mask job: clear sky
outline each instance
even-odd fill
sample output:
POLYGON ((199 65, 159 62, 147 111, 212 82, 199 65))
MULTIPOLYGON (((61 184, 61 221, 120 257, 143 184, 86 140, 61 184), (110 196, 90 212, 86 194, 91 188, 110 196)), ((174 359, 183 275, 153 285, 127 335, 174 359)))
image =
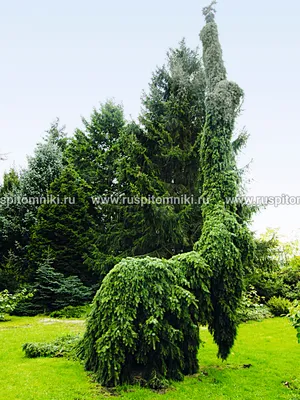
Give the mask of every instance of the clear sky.
MULTIPOLYGON (((89 117, 93 107, 110 98, 123 104, 127 116, 137 117, 140 109, 140 97, 143 89, 147 89, 151 74, 157 65, 163 65, 168 47, 174 47, 184 36, 191 47, 200 46, 199 32, 203 25, 202 9, 210 0, 154 0, 148 1, 54 0, 50 2, 11 0, 0 3, 0 130, 1 134, 0 153, 8 153, 7 161, 0 163, 0 175, 13 164, 17 167, 26 165, 26 154, 32 154, 35 145, 55 118, 59 117, 70 135, 81 125, 81 116, 89 117)), ((278 0, 220 0, 217 6, 217 20, 228 76, 244 89, 246 96, 243 113, 239 122, 240 127, 246 126, 251 136, 247 147, 240 158, 240 166, 245 165, 252 160, 249 175, 249 194, 255 196, 300 196, 299 171, 300 134, 299 130, 300 82, 299 76, 300 66, 300 0, 291 0, 285 3, 278 0)), ((258 232, 263 232, 266 227, 280 227, 283 234, 292 236, 300 231, 300 206, 281 206, 276 208, 271 206, 255 217, 253 228, 258 232)))

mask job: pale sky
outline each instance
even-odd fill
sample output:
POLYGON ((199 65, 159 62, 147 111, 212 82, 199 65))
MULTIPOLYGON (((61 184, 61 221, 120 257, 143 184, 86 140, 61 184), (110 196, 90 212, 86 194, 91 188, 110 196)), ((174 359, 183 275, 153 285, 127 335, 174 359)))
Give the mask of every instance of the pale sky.
MULTIPOLYGON (((89 117, 93 107, 110 98, 123 104, 127 116, 137 117, 140 109, 140 97, 143 89, 147 88, 153 70, 165 62, 166 50, 177 45, 184 36, 189 47, 201 46, 198 35, 203 25, 202 9, 210 0, 156 0, 146 1, 136 0, 104 2, 100 0, 53 0, 47 3, 35 0, 1 0, 0 5, 0 44, 1 52, 0 75, 0 130, 1 134, 0 153, 8 153, 7 161, 0 163, 0 175, 11 166, 26 166, 26 154, 32 154, 35 145, 55 118, 59 117, 70 135, 81 125, 81 116, 89 117)), ((278 0, 220 0, 217 6, 218 12, 216 18, 229 79, 238 83, 244 90, 246 95, 243 114, 240 119, 239 126, 246 126, 251 136, 249 142, 240 159, 241 166, 252 160, 249 175, 251 179, 248 194, 255 196, 300 196, 299 171, 300 134, 299 130, 300 66, 300 1, 292 0, 285 4, 278 0)), ((269 207, 255 217, 253 227, 259 234, 269 227, 280 227, 282 233, 290 237, 300 232, 300 206, 269 207)))

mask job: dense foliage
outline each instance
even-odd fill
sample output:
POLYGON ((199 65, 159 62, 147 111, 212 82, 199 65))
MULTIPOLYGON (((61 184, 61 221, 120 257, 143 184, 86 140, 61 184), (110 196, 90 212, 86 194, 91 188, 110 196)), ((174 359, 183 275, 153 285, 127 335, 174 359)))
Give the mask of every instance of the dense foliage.
POLYGON ((32 230, 31 238, 31 242, 28 248, 28 257, 30 262, 31 268, 36 269, 41 259, 45 259, 48 253, 50 253, 55 270, 68 276, 73 275, 79 277, 82 282, 86 284, 90 284, 94 282, 93 273, 84 263, 84 256, 88 251, 91 244, 95 239, 95 234, 94 229, 95 224, 91 214, 91 206, 89 197, 90 191, 90 187, 77 173, 71 166, 67 166, 62 172, 60 176, 51 184, 48 192, 50 196, 57 200, 55 203, 48 203, 40 205, 36 218, 36 222, 32 230))
POLYGON ((56 339, 52 342, 46 343, 37 343, 31 342, 25 343, 22 347, 26 357, 30 358, 47 357, 55 358, 56 357, 70 357, 75 358, 75 353, 74 349, 78 343, 80 339, 80 335, 66 335, 56 339))
POLYGON ((33 297, 28 301, 21 301, 15 309, 13 314, 20 315, 34 315, 46 313, 51 313, 52 311, 61 309, 67 306, 76 306, 81 305, 91 300, 92 294, 91 289, 85 286, 77 276, 69 276, 67 277, 61 273, 56 271, 52 265, 51 259, 47 258, 44 262, 40 263, 35 274, 34 284, 30 285, 30 289, 33 293, 33 297))
POLYGON ((16 290, 19 286, 31 280, 33 276, 31 267, 28 258, 28 246, 30 242, 31 230, 35 223, 38 210, 43 198, 46 199, 48 190, 51 184, 60 174, 63 168, 62 157, 62 151, 54 139, 54 137, 60 137, 63 133, 58 130, 58 126, 53 124, 44 142, 37 145, 33 156, 28 158, 28 168, 18 173, 12 169, 9 173, 5 174, 3 184, 1 188, 0 219, 0 289, 16 290))
MULTIPOLYGON (((179 380, 185 374, 197 371, 198 365, 196 356, 199 342, 198 324, 207 322, 219 349, 218 355, 223 359, 227 359, 237 333, 237 310, 240 303, 244 287, 244 276, 251 263, 253 248, 252 236, 236 207, 227 205, 226 198, 238 196, 240 178, 236 165, 232 139, 235 119, 238 113, 243 93, 237 85, 227 80, 214 15, 214 10, 211 5, 204 12, 207 22, 201 33, 205 75, 205 122, 201 134, 198 161, 201 168, 199 175, 204 201, 201 218, 202 229, 199 241, 195 245, 195 251, 176 256, 168 261, 154 258, 127 258, 116 265, 105 278, 95 298, 86 333, 80 347, 81 354, 87 369, 95 372, 100 383, 104 385, 115 385, 132 380, 135 374, 142 376, 152 387, 168 379, 179 380)), ((157 139, 157 129, 151 124, 153 139, 157 139)), ((172 172, 172 158, 169 153, 170 167, 172 172)), ((173 174, 172 183, 177 182, 173 174)), ((178 147, 176 156, 181 153, 178 147)), ((151 150, 156 155, 158 150, 151 150)))
POLYGON ((300 258, 297 254, 298 250, 298 246, 296 242, 281 243, 277 236, 276 232, 272 232, 272 236, 270 237, 270 232, 268 232, 260 238, 255 240, 255 247, 253 268, 250 273, 246 275, 246 284, 254 287, 258 295, 262 298, 264 303, 268 301, 273 297, 282 297, 292 301, 300 299, 300 258))
POLYGON ((205 200, 202 208, 203 218, 203 227, 201 236, 195 247, 207 265, 212 268, 211 289, 211 298, 213 311, 208 320, 210 329, 219 348, 219 356, 226 359, 234 342, 237 330, 237 322, 236 313, 242 294, 244 286, 243 279, 245 272, 245 265, 251 260, 252 248, 252 238, 244 221, 239 218, 236 207, 226 203, 226 199, 238 196, 239 178, 235 161, 235 156, 231 144, 235 123, 241 104, 243 93, 237 84, 227 81, 222 52, 218 37, 218 30, 214 18, 213 4, 204 10, 207 22, 200 35, 203 45, 203 57, 206 80, 206 121, 201 140, 200 153, 203 186, 202 195, 205 200))
POLYGON ((65 319, 78 318, 84 318, 89 314, 90 310, 90 305, 74 306, 69 305, 59 310, 54 311, 49 314, 50 319, 51 318, 65 319))
POLYGON ((279 297, 272 297, 268 302, 267 304, 270 309, 270 310, 274 316, 286 316, 289 312, 290 309, 292 305, 290 301, 286 299, 279 297))
POLYGON ((167 261, 149 258, 142 259, 134 258, 125 259, 115 266, 105 278, 94 300, 93 308, 88 320, 87 331, 81 345, 81 356, 85 361, 86 368, 95 372, 100 383, 109 386, 132 381, 138 375, 148 382, 149 386, 154 387, 163 383, 165 379, 181 380, 184 374, 192 374, 198 371, 197 353, 199 344, 197 318, 198 311, 194 295, 184 288, 188 283, 179 269, 170 268, 167 261))
POLYGON ((122 257, 144 255, 168 258, 177 253, 192 250, 193 245, 199 234, 202 219, 200 207, 195 204, 158 204, 150 200, 142 206, 138 199, 161 198, 168 198, 184 196, 197 198, 200 194, 199 136, 202 130, 205 116, 205 82, 203 69, 198 53, 189 49, 183 40, 177 49, 169 51, 166 65, 156 70, 151 80, 148 94, 143 95, 143 110, 139 119, 139 124, 135 122, 125 123, 122 108, 109 102, 93 112, 89 122, 85 121, 85 132, 77 131, 68 151, 69 157, 78 171, 92 186, 95 195, 109 198, 130 199, 123 204, 97 204, 98 239, 85 261, 90 267, 95 268, 102 278, 122 257), (93 177, 97 173, 98 179, 93 177))
POLYGON ((297 335, 298 343, 300 343, 300 302, 296 301, 295 301, 289 311, 289 317, 293 325, 297 332, 297 335))
POLYGON ((13 312, 17 306, 20 302, 30 298, 32 297, 32 293, 28 293, 25 289, 15 294, 10 294, 7 290, 3 290, 5 291, 0 292, 0 321, 6 320, 5 319, 5 315, 13 312))

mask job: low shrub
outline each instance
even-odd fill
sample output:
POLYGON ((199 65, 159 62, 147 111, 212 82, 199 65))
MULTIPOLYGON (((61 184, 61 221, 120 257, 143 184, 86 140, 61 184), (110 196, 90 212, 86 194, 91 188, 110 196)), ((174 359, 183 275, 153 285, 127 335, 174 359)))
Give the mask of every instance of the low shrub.
POLYGON ((0 321, 3 321, 5 318, 5 314, 9 314, 12 313, 19 303, 25 300, 32 298, 33 294, 32 293, 28 293, 26 289, 23 290, 15 294, 10 294, 7 289, 1 292, 0 293, 0 321))
POLYGON ((247 308, 241 308, 239 309, 237 314, 239 322, 256 321, 261 321, 268 318, 272 318, 273 316, 268 306, 261 304, 262 305, 258 305, 247 308))
POLYGON ((293 325, 297 332, 297 335, 298 343, 300 343, 300 303, 299 301, 295 301, 289 311, 288 317, 289 317, 293 325))
POLYGON ((248 277, 248 283, 253 286, 264 303, 268 301, 273 297, 280 296, 283 285, 283 278, 279 274, 278 270, 269 272, 269 271, 258 270, 253 274, 248 277))
POLYGON ((90 305, 85 305, 81 306, 67 306, 60 310, 54 311, 49 315, 52 318, 70 319, 71 318, 84 318, 89 314, 90 310, 90 305))
POLYGON ((253 286, 249 286, 248 290, 243 296, 240 306, 237 312, 237 315, 239 322, 246 322, 251 320, 260 321, 267 318, 271 318, 273 316, 270 311, 269 307, 263 304, 264 298, 260 297, 257 292, 253 286))
POLYGON ((300 300, 300 257, 294 257, 287 266, 270 271, 261 269, 257 269, 254 273, 247 277, 247 281, 253 286, 254 286, 258 294, 267 302, 273 297, 282 297, 291 301, 300 300))
POLYGON ((37 343, 31 342, 23 344, 22 349, 25 353, 25 356, 29 358, 48 357, 61 357, 66 356, 70 357, 75 358, 75 354, 74 349, 78 343, 80 339, 80 335, 67 335, 58 338, 52 342, 48 343, 42 343, 44 342, 37 343))
POLYGON ((271 313, 275 316, 281 316, 286 315, 289 313, 289 309, 290 309, 292 305, 290 301, 284 298, 280 297, 272 297, 268 302, 267 304, 270 309, 271 313))
POLYGON ((290 300, 290 301, 299 300, 300 300, 300 265, 292 265, 283 269, 280 273, 281 278, 283 282, 283 284, 281 290, 281 296, 290 300))

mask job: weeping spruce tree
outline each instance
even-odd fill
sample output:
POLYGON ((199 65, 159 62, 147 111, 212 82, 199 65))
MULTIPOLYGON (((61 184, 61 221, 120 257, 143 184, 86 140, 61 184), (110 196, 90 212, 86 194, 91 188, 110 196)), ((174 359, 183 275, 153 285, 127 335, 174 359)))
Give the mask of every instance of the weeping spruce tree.
POLYGON ((219 348, 219 355, 222 359, 226 359, 234 342, 237 328, 236 311, 243 289, 244 268, 250 263, 250 257, 252 253, 252 237, 245 223, 240 219, 236 205, 231 204, 228 199, 237 197, 239 186, 239 176, 231 143, 236 119, 239 113, 243 95, 242 89, 235 83, 227 80, 226 71, 222 57, 222 50, 219 42, 217 25, 214 20, 215 12, 214 1, 210 6, 204 9, 206 24, 200 35, 203 46, 203 59, 206 77, 206 123, 201 137, 200 158, 203 185, 202 194, 205 200, 202 208, 203 220, 203 226, 200 239, 195 245, 195 250, 199 252, 199 255, 212 270, 211 287, 211 300, 213 311, 208 317, 209 328, 219 348))
POLYGON ((199 241, 195 243, 194 251, 175 256, 168 260, 153 258, 127 258, 120 262, 108 273, 95 297, 93 309, 88 321, 86 333, 79 348, 87 369, 95 372, 99 382, 104 385, 115 385, 125 382, 131 382, 134 377, 138 376, 151 387, 161 387, 167 379, 181 380, 184 375, 195 373, 198 368, 197 354, 199 345, 199 324, 207 323, 219 349, 218 356, 226 360, 237 334, 236 310, 242 294, 245 266, 250 262, 252 250, 252 238, 235 205, 230 204, 227 199, 237 196, 240 178, 236 165, 232 139, 235 121, 244 95, 238 85, 227 80, 215 18, 214 2, 204 10, 206 24, 200 35, 203 45, 203 59, 206 82, 206 114, 199 152, 201 171, 202 193, 206 201, 202 206, 203 225, 199 241))

